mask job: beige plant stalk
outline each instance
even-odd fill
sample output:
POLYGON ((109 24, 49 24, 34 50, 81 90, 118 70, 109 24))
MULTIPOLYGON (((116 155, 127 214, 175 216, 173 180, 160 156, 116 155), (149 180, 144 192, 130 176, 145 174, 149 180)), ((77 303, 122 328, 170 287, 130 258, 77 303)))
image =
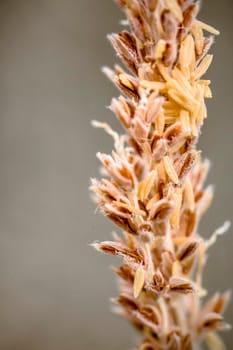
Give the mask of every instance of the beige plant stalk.
POLYGON ((225 348, 223 343, 215 331, 229 329, 222 316, 229 298, 229 293, 221 294, 217 293, 207 301, 202 301, 208 292, 202 287, 202 273, 208 249, 227 228, 228 222, 206 241, 198 231, 199 220, 209 206, 212 198, 213 191, 211 186, 203 187, 209 165, 208 161, 202 160, 200 152, 196 148, 201 126, 207 116, 205 98, 211 98, 210 81, 203 78, 212 60, 212 55, 207 53, 218 31, 206 24, 196 19, 200 3, 193 0, 116 0, 126 15, 130 31, 125 30, 118 34, 111 34, 109 38, 117 54, 126 66, 127 72, 117 65, 113 71, 105 67, 104 71, 124 95, 112 100, 111 108, 124 127, 126 133, 120 136, 105 123, 93 122, 94 126, 103 128, 114 138, 115 148, 111 155, 97 154, 103 166, 103 177, 100 181, 93 179, 91 188, 94 192, 99 209, 123 231, 122 235, 114 234, 114 241, 94 243, 94 247, 101 252, 120 256, 123 261, 121 266, 114 271, 120 278, 120 295, 115 301, 116 311, 128 319, 143 336, 138 348, 142 350, 183 350, 200 349, 205 342, 211 350, 221 350, 225 348), (205 38, 205 32, 212 34, 205 38))

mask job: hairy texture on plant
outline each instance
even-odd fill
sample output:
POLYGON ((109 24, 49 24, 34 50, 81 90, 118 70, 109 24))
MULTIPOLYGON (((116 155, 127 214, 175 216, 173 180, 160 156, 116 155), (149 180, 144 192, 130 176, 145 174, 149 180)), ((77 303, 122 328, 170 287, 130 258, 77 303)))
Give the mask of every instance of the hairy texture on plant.
POLYGON ((229 298, 229 293, 216 295, 204 302, 207 292, 202 285, 202 274, 207 251, 219 235, 225 231, 227 224, 221 229, 217 230, 207 242, 197 230, 199 221, 211 203, 213 191, 211 186, 203 187, 209 165, 208 161, 201 159, 201 155, 196 146, 201 127, 207 116, 205 98, 211 98, 210 81, 203 78, 212 60, 212 55, 207 53, 213 41, 213 36, 204 37, 206 32, 215 35, 219 34, 214 28, 196 19, 200 3, 191 0, 116 0, 126 15, 130 30, 125 30, 118 34, 109 34, 109 39, 117 54, 125 65, 127 70, 117 65, 114 70, 103 68, 106 74, 120 90, 122 94, 119 98, 112 100, 111 108, 125 129, 125 134, 120 136, 105 123, 93 122, 94 126, 103 128, 114 138, 115 148, 111 155, 99 153, 97 155, 103 167, 105 177, 101 181, 93 180, 91 188, 94 191, 99 210, 123 231, 123 235, 114 234, 114 240, 94 244, 95 248, 101 252, 122 257, 122 265, 114 270, 120 280, 120 296, 114 300, 117 312, 127 318, 143 335, 138 348, 142 350, 189 350, 199 348, 204 342, 212 349, 224 349, 224 344, 215 331, 227 330, 230 326, 224 322, 222 315, 229 298))

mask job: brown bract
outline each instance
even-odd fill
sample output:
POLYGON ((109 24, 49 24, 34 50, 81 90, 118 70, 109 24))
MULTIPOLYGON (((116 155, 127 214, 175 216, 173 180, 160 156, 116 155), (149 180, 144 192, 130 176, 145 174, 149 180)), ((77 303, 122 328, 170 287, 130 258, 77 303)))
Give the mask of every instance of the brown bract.
POLYGON ((123 259, 122 265, 114 270, 120 279, 120 295, 115 301, 116 311, 128 319, 142 334, 142 339, 138 348, 142 350, 187 350, 196 349, 204 340, 209 348, 224 349, 224 345, 215 331, 229 329, 222 316, 229 298, 228 294, 218 294, 204 303, 202 299, 207 293, 202 284, 202 273, 206 258, 206 251, 224 230, 217 230, 207 243, 197 230, 199 221, 211 202, 213 191, 211 186, 203 187, 209 165, 207 161, 203 161, 196 147, 201 127, 207 116, 205 98, 211 98, 210 81, 203 78, 211 63, 213 56, 207 53, 213 41, 213 36, 219 33, 214 28, 196 19, 200 2, 191 0, 115 0, 127 16, 129 28, 108 37, 118 56, 126 66, 126 70, 117 64, 113 70, 104 67, 104 72, 122 93, 121 97, 112 99, 111 108, 126 131, 123 135, 118 135, 108 124, 93 122, 94 126, 103 128, 113 137, 115 148, 111 155, 97 153, 106 176, 100 180, 92 180, 91 190, 95 193, 95 197, 99 210, 123 231, 122 237, 114 235, 115 241, 108 241, 94 244, 95 248, 104 253, 119 256, 123 259), (206 33, 212 34, 206 37, 206 33))

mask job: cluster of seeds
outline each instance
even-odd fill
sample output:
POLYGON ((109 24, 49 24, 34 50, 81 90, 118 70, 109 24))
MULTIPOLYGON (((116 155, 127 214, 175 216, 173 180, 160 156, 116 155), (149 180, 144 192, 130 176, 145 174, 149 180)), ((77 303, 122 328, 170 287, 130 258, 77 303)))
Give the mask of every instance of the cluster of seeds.
POLYGON ((127 68, 127 72, 118 65, 112 70, 104 68, 105 72, 123 94, 117 99, 113 99, 111 108, 125 129, 125 134, 119 135, 106 123, 93 122, 94 126, 104 128, 114 139, 115 148, 111 155, 97 153, 106 176, 101 180, 93 180, 91 188, 94 192, 99 209, 123 231, 123 235, 114 234, 114 240, 94 244, 95 248, 102 252, 119 256, 123 259, 122 265, 114 270, 120 278, 120 296, 115 300, 117 312, 125 316, 143 335, 139 349, 144 350, 189 350, 194 349, 205 340, 210 349, 223 350, 224 346, 220 338, 214 331, 228 329, 228 325, 221 318, 230 294, 217 294, 204 304, 202 300, 208 292, 202 287, 202 272, 205 262, 206 252, 216 239, 217 235, 222 234, 226 227, 216 231, 207 242, 197 231, 199 220, 211 203, 213 191, 211 185, 204 189, 204 183, 209 166, 208 161, 202 160, 196 145, 202 124, 207 116, 205 98, 211 98, 210 81, 202 78, 212 61, 212 55, 207 53, 213 41, 213 35, 219 34, 215 29, 196 19, 200 3, 193 0, 116 0, 126 15, 131 31, 125 30, 118 34, 111 34, 109 38, 118 55, 127 68), (211 36, 205 37, 205 32, 209 32, 211 36))

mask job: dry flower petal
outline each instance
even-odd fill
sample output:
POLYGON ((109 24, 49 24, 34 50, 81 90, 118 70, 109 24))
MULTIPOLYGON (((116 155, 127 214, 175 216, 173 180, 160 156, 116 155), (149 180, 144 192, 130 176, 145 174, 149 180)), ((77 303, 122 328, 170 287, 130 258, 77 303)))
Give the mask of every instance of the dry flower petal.
POLYGON ((196 291, 196 289, 191 281, 188 280, 180 277, 172 276, 169 282, 171 292, 174 292, 184 294, 195 293, 196 291))
POLYGON ((153 171, 148 174, 148 176, 139 184, 139 188, 138 195, 140 200, 143 201, 148 198, 148 197, 150 193, 155 180, 157 174, 156 171, 153 171))
POLYGON ((180 219, 180 212, 182 204, 182 190, 179 188, 177 188, 173 195, 171 199, 173 200, 175 204, 174 206, 175 208, 170 219, 172 229, 173 228, 177 228, 179 227, 180 219))
POLYGON ((181 9, 176 0, 165 0, 166 4, 168 8, 173 14, 177 19, 180 22, 182 22, 183 18, 183 15, 181 9))
POLYGON ((136 272, 134 282, 134 297, 137 298, 140 294, 143 288, 145 279, 145 272, 143 268, 139 267, 136 272))
POLYGON ((217 327, 221 327, 223 319, 221 315, 217 313, 212 312, 204 316, 202 321, 200 325, 200 327, 205 329, 206 330, 214 330, 219 328, 217 327))
POLYGON ((207 55, 201 62, 198 66, 195 73, 195 78, 198 79, 200 78, 205 74, 209 67, 213 59, 213 55, 207 55))
POLYGON ((177 253, 177 259, 181 261, 183 261, 188 258, 195 253, 199 245, 199 242, 193 239, 191 239, 182 245, 177 253))
POLYGON ((205 334, 205 342, 207 345, 209 350, 226 350, 226 348, 222 340, 218 334, 211 332, 209 332, 205 334))
POLYGON ((159 60, 160 59, 162 59, 164 53, 166 48, 166 41, 164 40, 159 40, 156 46, 155 51, 155 58, 159 60))
POLYGON ((189 67, 191 63, 193 63, 195 59, 194 54, 194 42, 193 38, 191 34, 189 34, 183 41, 181 44, 179 56, 179 58, 181 69, 182 69, 184 74, 186 73, 185 68, 189 67))
POLYGON ((179 182, 178 176, 174 168, 171 158, 169 156, 165 156, 163 159, 164 165, 165 170, 170 180, 176 184, 180 183, 179 182))
POLYGON ((211 26, 206 24, 207 23, 201 22, 203 21, 196 20, 195 23, 199 25, 202 29, 207 31, 212 34, 217 35, 221 34, 220 33, 220 32, 211 26))
POLYGON ((194 211, 195 207, 195 200, 193 191, 193 187, 191 183, 190 178, 187 178, 185 182, 185 198, 187 202, 187 207, 192 211, 194 211))

